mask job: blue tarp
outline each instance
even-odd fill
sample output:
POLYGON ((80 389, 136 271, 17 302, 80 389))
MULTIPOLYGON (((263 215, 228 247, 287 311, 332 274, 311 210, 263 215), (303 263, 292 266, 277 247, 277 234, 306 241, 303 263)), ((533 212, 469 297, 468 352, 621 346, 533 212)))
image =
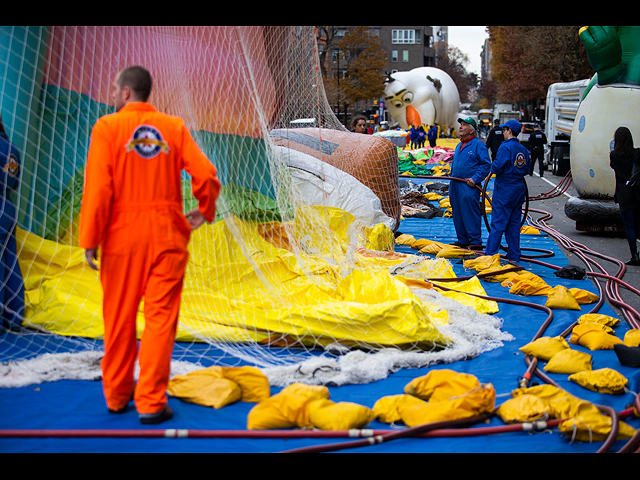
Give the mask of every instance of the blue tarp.
MULTIPOLYGON (((120 416, 107 415, 100 382, 60 382, 0 391, 0 429, 85 429, 140 430, 136 411, 120 416)), ((341 442, 350 440, 300 440, 158 439, 0 439, 0 452, 279 452, 307 446, 341 442)), ((507 400, 526 370, 523 356, 518 349, 530 342, 546 319, 546 313, 529 308, 500 304, 499 318, 504 319, 504 330, 517 339, 475 359, 431 368, 449 369, 474 375, 483 383, 492 383, 496 390, 498 405, 507 400)), ((602 444, 573 443, 557 431, 535 434, 518 433, 474 438, 405 439, 359 450, 367 453, 390 452, 490 452, 495 453, 538 452, 577 453, 596 452, 602 444)), ((241 431, 246 428, 246 418, 253 405, 238 403, 218 411, 169 399, 176 417, 157 429, 228 430, 241 431)), ((354 402, 371 408, 380 397, 403 393, 405 387, 412 379, 426 375, 430 369, 403 370, 375 384, 330 388, 332 400, 338 402, 354 402)), ((452 220, 440 218, 431 220, 404 220, 400 228, 403 233, 447 243, 456 241, 452 220)), ((634 400, 633 394, 616 396, 596 394, 568 381, 566 374, 550 376, 573 395, 600 405, 608 405, 619 411, 626 409, 634 400)), ((629 379, 631 392, 640 392, 640 370, 622 367, 613 351, 589 352, 594 357, 594 370, 608 367, 618 371, 629 379)), ((540 276, 551 285, 562 285, 598 292, 591 280, 575 281, 558 279, 552 270, 523 262, 523 266, 540 276)), ((523 236, 522 246, 553 250, 556 257, 544 261, 562 267, 570 263, 552 239, 546 236, 523 236)), ((584 305, 582 312, 556 311, 554 321, 547 331, 547 336, 559 336, 582 315, 592 309, 584 305)), ((489 296, 513 298, 501 284, 482 282, 489 296)), ((471 274, 454 260, 454 267, 459 277, 471 274)), ((544 304, 547 297, 525 297, 527 302, 544 304)), ((624 323, 615 331, 621 339, 629 328, 624 323)), ((389 425, 373 422, 369 428, 389 430, 389 425)), ((499 419, 495 418, 480 427, 504 425, 499 419)), ((599 313, 617 316, 606 304, 599 313)), ((411 248, 399 247, 397 251, 416 254, 411 248)), ((640 429, 640 420, 632 419, 627 422, 640 429)), ((612 451, 617 451, 625 442, 617 442, 612 451)), ((588 351, 580 347, 571 346, 575 349, 588 351)))

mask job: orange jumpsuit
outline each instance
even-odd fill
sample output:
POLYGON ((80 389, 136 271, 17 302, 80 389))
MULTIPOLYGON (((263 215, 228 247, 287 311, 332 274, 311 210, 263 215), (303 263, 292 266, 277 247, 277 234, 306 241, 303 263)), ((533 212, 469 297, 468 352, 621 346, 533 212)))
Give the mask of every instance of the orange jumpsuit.
POLYGON ((109 410, 120 410, 126 406, 135 390, 136 408, 140 414, 157 414, 167 405, 166 391, 169 379, 171 357, 175 341, 184 275, 188 259, 187 247, 191 233, 191 227, 183 212, 181 177, 183 168, 191 175, 193 192, 199 203, 199 209, 210 223, 214 220, 220 187, 216 169, 202 152, 180 118, 160 113, 149 103, 131 103, 117 113, 101 118, 94 127, 85 172, 85 184, 81 213, 79 246, 85 249, 101 247, 100 272, 104 296, 105 354, 102 364, 104 392, 109 410), (136 316, 142 297, 144 301, 145 327, 138 352, 136 329, 136 316), (139 356, 140 376, 136 387, 134 383, 135 358, 139 356))

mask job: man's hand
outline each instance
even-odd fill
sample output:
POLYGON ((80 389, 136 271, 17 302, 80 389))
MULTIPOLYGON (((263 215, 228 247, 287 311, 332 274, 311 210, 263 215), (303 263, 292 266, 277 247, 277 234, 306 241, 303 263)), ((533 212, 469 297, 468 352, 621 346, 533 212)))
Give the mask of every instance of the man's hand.
POLYGON ((89 265, 93 270, 98 271, 99 271, 99 268, 96 263, 97 257, 97 251, 96 247, 91 249, 86 249, 85 253, 87 261, 89 265))
POLYGON ((468 178, 465 180, 467 185, 472 188, 475 188, 476 186, 476 184, 472 178, 468 178))
POLYGON ((200 228, 205 222, 206 224, 206 219, 204 215, 197 209, 185 215, 190 224, 193 230, 200 228))

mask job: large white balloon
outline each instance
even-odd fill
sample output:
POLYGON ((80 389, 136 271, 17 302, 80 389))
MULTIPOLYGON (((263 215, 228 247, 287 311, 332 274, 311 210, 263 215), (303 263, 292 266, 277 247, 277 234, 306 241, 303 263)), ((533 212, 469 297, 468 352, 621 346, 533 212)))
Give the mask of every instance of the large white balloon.
POLYGON ((458 129, 459 125, 457 121, 460 107, 460 98, 458 89, 449 75, 440 69, 429 67, 421 67, 408 72, 399 72, 391 75, 386 86, 385 97, 390 115, 397 120, 401 128, 408 129, 414 126, 438 124, 442 127, 446 126, 458 129))
POLYGON ((596 85, 582 102, 577 114, 571 140, 571 162, 572 174, 576 188, 582 198, 613 199, 615 192, 615 175, 610 166, 610 153, 614 145, 613 141, 616 130, 622 126, 628 127, 634 138, 636 147, 640 146, 640 87, 626 84, 615 84, 606 86, 596 85))

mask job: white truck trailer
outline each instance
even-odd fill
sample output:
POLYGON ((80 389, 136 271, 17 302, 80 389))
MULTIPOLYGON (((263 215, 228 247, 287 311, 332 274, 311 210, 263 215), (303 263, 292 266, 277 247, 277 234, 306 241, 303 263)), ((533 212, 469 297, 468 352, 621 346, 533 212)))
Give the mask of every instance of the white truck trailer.
POLYGON ((552 84, 549 88, 546 103, 546 117, 545 132, 550 146, 545 152, 545 164, 552 169, 553 175, 564 176, 571 170, 570 162, 570 142, 574 124, 581 100, 591 80, 581 80, 576 82, 552 84))

